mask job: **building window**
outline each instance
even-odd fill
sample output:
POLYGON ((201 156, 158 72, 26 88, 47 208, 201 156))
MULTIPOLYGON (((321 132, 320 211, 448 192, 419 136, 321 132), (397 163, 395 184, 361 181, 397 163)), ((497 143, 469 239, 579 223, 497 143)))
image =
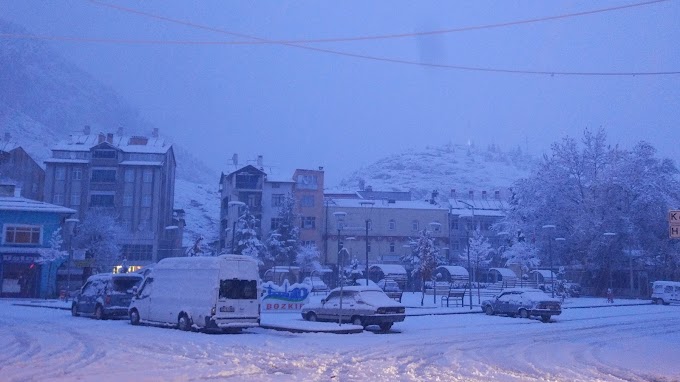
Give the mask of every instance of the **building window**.
POLYGON ((272 206, 275 207, 279 207, 283 206, 285 196, 283 195, 285 194, 273 194, 272 197, 272 206))
POLYGON ((303 247, 308 247, 313 248, 311 247, 316 247, 316 242, 312 240, 306 240, 301 242, 303 247))
POLYGON ((441 228, 441 224, 439 222, 433 222, 437 224, 434 224, 430 225, 432 226, 434 232, 440 232, 441 228))
POLYGON ((125 182, 131 183, 134 182, 135 178, 135 174, 133 169, 126 169, 124 173, 124 176, 125 182))
POLYGON ((235 188, 240 189, 258 189, 259 184, 260 176, 256 174, 242 173, 236 175, 235 188))
POLYGON ((55 170, 55 180, 65 180, 65 178, 66 172, 64 167, 56 167, 55 170))
POLYGON ((419 222, 417 220, 413 220, 412 223, 412 230, 414 231, 418 231, 419 229, 419 222))
POLYGON ((125 194, 123 197, 123 206, 125 207, 129 207, 133 206, 133 195, 131 194, 125 194))
POLYGON ((122 246, 122 253, 123 257, 130 261, 149 261, 154 259, 152 257, 153 253, 153 245, 133 245, 127 244, 122 246))
POLYGON ((302 189, 311 189, 315 190, 318 189, 317 175, 299 175, 297 179, 297 188, 302 189))
POLYGON ((41 240, 41 226, 21 226, 5 225, 4 244, 40 244, 41 240))
POLYGON ((82 178, 82 169, 78 168, 74 168, 72 172, 73 180, 81 180, 82 178))
POLYGON ((114 195, 104 194, 93 194, 90 198, 90 206, 93 207, 114 207, 114 195))
POLYGON ((93 158, 104 159, 114 159, 117 157, 116 152, 115 150, 96 150, 92 153, 93 158))
POLYGON ((142 198, 142 207, 151 207, 152 203, 152 195, 143 195, 142 198))
POLYGON ((153 170, 151 169, 144 169, 143 172, 143 182, 146 183, 151 183, 153 180, 153 170))
POLYGON ((303 229, 314 229, 315 227, 315 217, 302 217, 302 225, 301 225, 303 229))
POLYGON ((270 229, 273 230, 275 230, 279 228, 283 222, 283 219, 278 217, 276 217, 271 219, 270 229))
POLYGON ((112 183, 116 182, 116 169, 92 169, 91 182, 112 183))
POLYGON ((452 219, 451 222, 451 229, 454 230, 458 230, 459 228, 459 224, 458 219, 452 219))
POLYGON ((396 228, 396 221, 394 219, 390 219, 388 225, 388 229, 391 230, 395 230, 396 228))
POLYGON ((73 206, 79 206, 81 202, 81 196, 80 192, 75 192, 71 194, 71 203, 69 203, 73 206))
POLYGON ((303 195, 300 201, 301 208, 302 207, 314 207, 315 203, 314 202, 314 196, 312 195, 303 195))
POLYGON ((452 250, 455 251, 459 251, 460 249, 460 243, 458 241, 454 241, 452 242, 453 246, 452 250))
POLYGON ((61 193, 55 193, 53 196, 53 202, 54 204, 63 205, 64 203, 64 195, 61 193))
POLYGON ((395 253, 396 247, 395 242, 390 242, 389 247, 389 252, 391 253, 395 253))

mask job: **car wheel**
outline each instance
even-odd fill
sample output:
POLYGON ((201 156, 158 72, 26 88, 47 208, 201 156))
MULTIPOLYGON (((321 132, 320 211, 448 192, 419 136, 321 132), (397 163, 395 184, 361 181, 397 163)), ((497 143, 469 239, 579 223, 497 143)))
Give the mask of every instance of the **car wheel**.
POLYGON ((72 316, 79 316, 79 314, 77 308, 77 304, 73 303, 75 304, 72 304, 71 311, 72 316))
POLYGON ((550 322, 550 320, 551 316, 549 315, 542 315, 541 318, 542 322, 546 323, 550 322))
POLYGON ((317 321, 317 315, 313 312, 309 312, 306 317, 307 320, 309 321, 313 321, 313 322, 317 321))
POLYGON ((191 326, 190 320, 186 314, 182 313, 179 317, 178 320, 178 324, 177 326, 179 330, 186 331, 190 330, 191 326))
POLYGON ((529 312, 525 309, 520 309, 519 312, 520 317, 523 318, 529 318, 529 312))
POLYGON ((140 317, 138 311, 135 309, 134 309, 129 313, 130 323, 133 325, 139 325, 140 323, 140 317))
POLYGON ((364 326, 360 317, 353 317, 352 320, 352 324, 355 325, 360 326, 364 326))
POLYGON ((664 303, 663 299, 659 298, 657 299, 656 300, 656 304, 659 305, 663 305, 664 303))
POLYGON ((105 317, 104 313, 103 308, 101 305, 97 305, 95 309, 95 319, 99 320, 103 320, 105 317))
POLYGON ((492 307, 490 306, 486 306, 485 311, 486 314, 489 315, 494 315, 494 312, 492 307))
POLYGON ((383 323, 379 325, 382 332, 388 332, 391 328, 393 324, 394 323, 383 323))

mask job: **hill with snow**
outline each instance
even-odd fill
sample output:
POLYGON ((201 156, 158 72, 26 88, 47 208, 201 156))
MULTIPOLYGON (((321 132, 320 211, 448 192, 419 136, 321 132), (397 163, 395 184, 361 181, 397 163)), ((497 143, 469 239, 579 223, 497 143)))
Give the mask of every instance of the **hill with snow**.
POLYGON ((487 192, 506 189, 511 186, 514 181, 527 176, 537 160, 525 154, 518 148, 505 152, 495 145, 480 149, 471 144, 461 145, 448 144, 438 147, 428 147, 423 150, 413 150, 389 156, 357 170, 349 177, 341 181, 339 188, 343 190, 356 190, 371 186, 373 190, 388 191, 411 191, 414 199, 428 198, 433 190, 438 190, 441 199, 448 197, 453 189, 459 195, 466 194, 470 190, 487 192))

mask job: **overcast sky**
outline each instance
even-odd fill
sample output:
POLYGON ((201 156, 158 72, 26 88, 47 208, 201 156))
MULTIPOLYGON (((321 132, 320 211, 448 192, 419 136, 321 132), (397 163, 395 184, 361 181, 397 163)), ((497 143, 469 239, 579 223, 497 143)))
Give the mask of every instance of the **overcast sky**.
POLYGON ((114 89, 140 110, 144 117, 183 144, 219 172, 236 152, 243 161, 262 154, 266 163, 284 169, 325 167, 327 183, 333 184, 357 168, 394 152, 450 143, 498 144, 507 149, 519 146, 537 155, 548 150, 549 144, 566 135, 580 136, 584 128, 605 127, 611 141, 627 147, 640 140, 652 141, 662 156, 674 157, 680 136, 680 75, 570 76, 559 72, 680 72, 680 1, 668 1, 617 10, 505 26, 384 39, 284 44, 215 44, 211 42, 263 42, 228 34, 233 33, 268 40, 299 40, 364 37, 413 33, 498 24, 569 14, 638 3, 634 1, 300 1, 115 1, 117 5, 148 14, 133 13, 85 0, 58 1, 0 0, 0 17, 23 26, 35 34, 83 39, 157 41, 153 43, 65 41, 49 41, 55 50, 114 89), (450 66, 548 72, 556 75, 462 70, 450 66), (444 65, 440 67, 399 63, 395 61, 444 65))

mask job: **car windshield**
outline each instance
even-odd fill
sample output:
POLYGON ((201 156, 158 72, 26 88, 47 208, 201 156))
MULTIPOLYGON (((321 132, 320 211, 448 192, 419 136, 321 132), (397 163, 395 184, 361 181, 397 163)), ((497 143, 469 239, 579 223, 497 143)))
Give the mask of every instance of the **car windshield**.
POLYGON ((221 280, 220 283, 219 297, 229 299, 257 299, 257 282, 254 280, 243 280, 233 279, 231 280, 221 280))
POLYGON ((117 277, 113 279, 112 286, 113 291, 118 292, 125 293, 132 290, 133 287, 139 284, 142 279, 137 277, 117 277))

